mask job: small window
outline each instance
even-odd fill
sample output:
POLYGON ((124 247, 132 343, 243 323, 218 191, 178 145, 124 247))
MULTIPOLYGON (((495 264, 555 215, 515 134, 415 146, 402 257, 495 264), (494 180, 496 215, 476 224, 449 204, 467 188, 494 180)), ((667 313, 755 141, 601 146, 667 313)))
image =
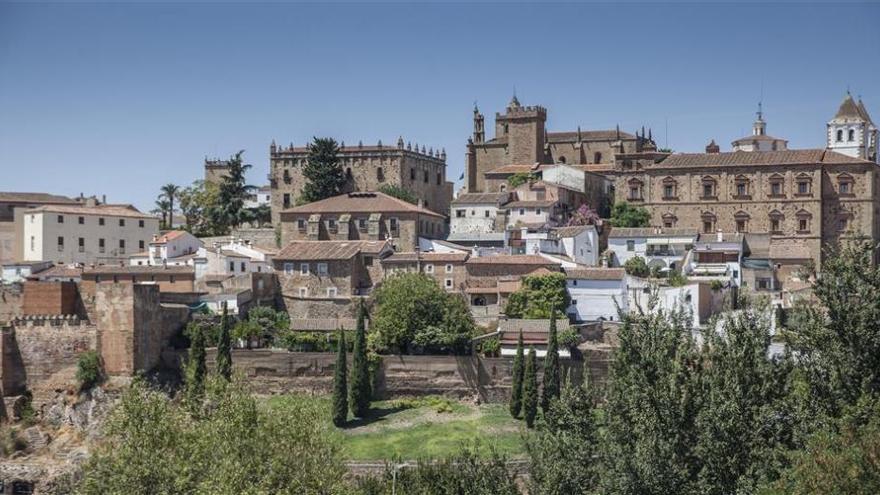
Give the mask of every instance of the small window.
POLYGON ((594 163, 598 163, 597 164, 602 162, 602 153, 600 152, 595 152, 594 155, 594 163))
POLYGON ((428 183, 429 181, 429 175, 428 171, 424 171, 423 174, 423 181, 424 183, 428 183))
POLYGON ((441 179, 441 175, 442 174, 438 173, 436 175, 436 185, 441 185, 442 181, 441 179))
POLYGON ((626 240, 627 251, 629 252, 633 252, 634 250, 635 243, 634 240, 628 240, 627 242, 626 240))
POLYGON ((852 142, 855 140, 855 132, 853 129, 849 129, 851 130, 848 130, 848 137, 847 141, 852 142))
POLYGON ((139 240, 139 249, 145 249, 145 241, 143 240, 139 240))
POLYGON ((302 288, 299 288, 299 297, 304 298, 308 296, 308 289, 304 287, 300 287, 302 288))
POLYGON ((368 222, 366 218, 359 218, 357 221, 358 229, 362 231, 366 231, 368 227, 368 222))
POLYGON ((525 214, 525 210, 524 209, 520 209, 519 211, 519 215, 522 216, 525 214))
POLYGON ((781 232, 781 228, 780 221, 778 218, 774 218, 772 219, 771 220, 771 232, 781 232))
POLYGON ((229 270, 230 272, 234 272, 235 270, 235 265, 233 261, 230 261, 229 264, 229 270))
POLYGON ((292 275, 292 274, 294 270, 294 264, 290 262, 285 262, 283 266, 284 272, 288 275, 292 275))
POLYGON ((377 167, 376 172, 377 181, 379 182, 383 182, 385 180, 383 168, 381 167, 377 167))
POLYGON ((62 224, 60 223, 64 223, 64 216, 62 215, 58 215, 57 218, 57 223, 62 224))
POLYGON ((775 196, 779 196, 782 195, 782 182, 780 181, 773 181, 775 182, 771 182, 771 195, 775 196))
POLYGON ((59 250, 63 249, 64 245, 64 239, 62 236, 58 236, 57 239, 57 244, 59 248, 59 250))
POLYGON ((446 264, 445 267, 445 272, 448 273, 452 273, 453 271, 453 265, 451 264, 446 264))
POLYGON ((99 226, 104 226, 105 224, 105 219, 103 218, 99 218, 98 220, 99 226))
POLYGON ((289 193, 285 193, 282 198, 283 208, 289 208, 291 204, 290 198, 290 194, 289 193))
POLYGON ((145 226, 145 222, 144 220, 140 220, 138 221, 138 225, 140 228, 144 228, 145 226))
POLYGON ((536 208, 535 213, 536 215, 540 215, 542 214, 542 210, 540 208, 536 208))
POLYGON ((741 219, 737 219, 736 222, 736 231, 739 233, 743 233, 747 232, 747 220, 741 219))
POLYGON ((410 180, 413 181, 416 179, 416 173, 414 168, 411 168, 410 171, 410 180))
POLYGON ((317 263, 317 274, 320 276, 326 276, 328 273, 328 267, 327 263, 317 263))
POLYGON ((241 272, 245 272, 246 270, 246 264, 245 262, 241 262, 240 265, 240 270, 241 272))
POLYGON ((306 229, 306 220, 304 219, 297 219, 297 229, 300 231, 305 231, 306 229))
POLYGON ((843 130, 838 130, 836 134, 836 141, 838 142, 842 142, 843 140, 843 130))
POLYGON ((486 218, 490 218, 490 212, 489 210, 485 210, 484 213, 484 217, 486 218))
POLYGON ((746 184, 742 183, 740 183, 736 185, 736 190, 737 196, 746 196, 747 194, 747 189, 746 184))
POLYGON ((397 218, 390 218, 389 221, 389 227, 392 232, 394 232, 398 230, 398 222, 397 218))
POLYGON ((336 232, 337 230, 337 223, 335 219, 328 219, 327 223, 328 229, 331 232, 336 232))
POLYGON ((712 233, 714 229, 713 226, 713 222, 708 220, 704 220, 703 223, 703 233, 712 233))
POLYGON ((120 227, 124 227, 125 225, 125 220, 123 219, 119 219, 119 225, 120 227))
POLYGON ((453 279, 449 278, 446 278, 445 281, 445 288, 449 289, 453 288, 453 279))
POLYGON ((800 219, 799 220, 799 224, 798 222, 800 232, 807 232, 808 230, 809 225, 808 224, 808 220, 804 218, 800 219))
POLYGON ((30 249, 32 252, 35 248, 35 236, 31 236, 30 239, 30 249))
POLYGON ((80 252, 84 252, 85 243, 85 239, 81 237, 79 238, 78 239, 78 251, 80 252))
POLYGON ((78 224, 83 225, 84 225, 84 218, 83 216, 79 216, 78 219, 78 224))
POLYGON ((669 199, 673 198, 674 196, 674 186, 672 185, 664 185, 664 190, 663 188, 664 194, 664 198, 669 199))
POLYGON ((375 259, 371 256, 365 256, 364 259, 364 265, 367 266, 373 266, 374 260, 375 259))
POLYGON ((710 198, 714 196, 714 186, 711 184, 704 184, 703 187, 703 197, 708 198, 710 198))
POLYGON ((802 180, 797 183, 798 190, 798 194, 805 195, 810 193, 810 185, 809 181, 802 180))
POLYGON ((461 209, 457 209, 456 212, 456 217, 459 218, 465 218, 466 216, 466 210, 461 209))
POLYGON ((432 264, 426 264, 424 268, 425 273, 431 274, 434 273, 434 265, 432 264))
POLYGON ((333 298, 337 297, 337 288, 333 287, 331 287, 326 289, 327 297, 329 298, 333 298))
POLYGON ((101 238, 99 238, 98 241, 98 247, 99 253, 104 253, 105 251, 105 239, 101 238))
POLYGON ((310 270, 309 263, 301 263, 300 266, 300 274, 303 275, 309 275, 310 270))

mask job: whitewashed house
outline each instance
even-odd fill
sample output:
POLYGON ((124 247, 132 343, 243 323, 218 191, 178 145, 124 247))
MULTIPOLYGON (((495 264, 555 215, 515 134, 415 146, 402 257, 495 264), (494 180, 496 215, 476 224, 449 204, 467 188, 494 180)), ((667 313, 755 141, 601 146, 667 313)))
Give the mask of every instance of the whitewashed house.
POLYGON ((520 242, 517 251, 521 254, 537 254, 559 263, 566 268, 574 268, 588 266, 599 266, 599 238, 597 229, 591 225, 535 229, 521 228, 517 237, 520 242))
POLYGON ((573 269, 565 269, 567 290, 571 299, 571 303, 566 312, 571 319, 578 322, 595 321, 599 320, 612 321, 619 320, 619 309, 624 312, 628 311, 627 286, 628 277, 622 268, 577 268, 573 269))
POLYGON ((193 266, 193 260, 204 243, 188 231, 174 230, 161 235, 154 235, 147 251, 137 253, 129 256, 129 265, 134 266, 193 266))
POLYGON ((22 282, 30 276, 51 268, 54 264, 50 261, 20 261, 5 263, 2 266, 2 276, 0 279, 1 283, 9 284, 22 282))
POLYGON ((742 272, 741 265, 745 249, 743 233, 726 233, 718 232, 713 234, 701 234, 683 263, 683 272, 690 279, 694 281, 718 281, 724 284, 731 284, 737 287, 742 285, 742 272))
POLYGON ((611 256, 609 266, 623 266, 630 259, 637 256, 645 259, 649 267, 676 269, 681 269, 683 260, 694 245, 698 237, 697 229, 673 228, 625 228, 613 227, 608 238, 608 249, 611 256))
POLYGON ((476 245, 500 245, 499 242, 503 242, 506 219, 503 205, 510 200, 510 193, 462 193, 451 202, 450 234, 447 238, 451 241, 469 246, 476 245))

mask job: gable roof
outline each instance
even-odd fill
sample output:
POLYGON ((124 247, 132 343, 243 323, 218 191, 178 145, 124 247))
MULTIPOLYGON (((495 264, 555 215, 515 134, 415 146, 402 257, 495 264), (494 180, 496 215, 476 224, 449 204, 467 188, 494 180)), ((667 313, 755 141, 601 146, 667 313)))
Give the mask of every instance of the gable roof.
POLYGON ((0 192, 0 202, 40 203, 71 204, 76 204, 77 201, 68 197, 46 193, 32 192, 0 192))
POLYGON ((157 218, 141 212, 131 205, 108 205, 86 206, 77 204, 75 205, 49 205, 41 206, 28 211, 31 212, 38 212, 59 213, 77 215, 88 215, 132 218, 143 219, 151 219, 155 220, 157 218))
POLYGON ((452 201, 452 205, 461 204, 488 204, 492 205, 500 203, 508 199, 510 193, 504 192, 499 193, 462 193, 452 201))
POLYGON ((134 275, 141 274, 154 275, 158 274, 181 275, 195 275, 194 268, 190 266, 169 265, 165 266, 135 265, 127 265, 123 266, 113 265, 101 265, 83 269, 83 276, 98 275, 102 275, 106 274, 113 275, 134 275))
POLYGON ((379 254, 389 245, 389 241, 340 240, 342 241, 294 241, 285 246, 274 259, 278 261, 293 260, 302 261, 321 260, 349 260, 359 253, 368 254, 379 254))
POLYGON ((566 238, 575 237, 588 230, 593 226, 584 225, 582 226, 571 226, 559 227, 552 229, 557 238, 566 238))
POLYGON ((823 164, 874 164, 868 161, 823 149, 806 149, 804 150, 763 151, 755 151, 749 152, 741 151, 717 153, 681 153, 673 154, 655 166, 655 168, 692 168, 742 166, 812 165, 823 164))
POLYGON ((316 214, 333 213, 414 213, 442 218, 443 215, 380 192, 353 192, 328 198, 292 208, 283 210, 284 213, 316 214))
POLYGON ((189 232, 181 230, 174 230, 158 236, 157 240, 151 242, 151 244, 161 244, 182 237, 186 235, 191 235, 189 232))

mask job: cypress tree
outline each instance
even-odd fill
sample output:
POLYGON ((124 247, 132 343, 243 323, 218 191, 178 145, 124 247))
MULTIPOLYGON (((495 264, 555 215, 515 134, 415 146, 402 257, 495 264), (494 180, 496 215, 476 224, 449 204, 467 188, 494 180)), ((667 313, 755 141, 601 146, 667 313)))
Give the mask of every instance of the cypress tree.
POLYGON ((345 424, 347 420, 348 413, 347 386, 346 382, 347 370, 346 353, 344 336, 344 332, 340 328, 339 333, 338 355, 334 372, 334 381, 332 411, 332 420, 334 425, 339 427, 345 424))
POLYGON ((369 375, 369 365, 367 360, 366 349, 365 322, 367 312, 363 300, 361 300, 358 313, 355 340, 353 348, 353 362, 349 394, 349 404, 353 416, 358 417, 365 417, 370 408, 371 386, 369 375))
POLYGON ((530 348, 525 364, 523 390, 523 411, 525 420, 528 427, 532 429, 537 414, 538 400, 538 396, 536 370, 536 356, 534 348, 530 348))
POLYGON ((520 331, 518 339, 516 355, 513 363, 512 376, 512 388, 509 409, 513 418, 518 418, 522 409, 524 364, 524 348, 522 331, 520 331))
POLYGON ((218 374, 228 381, 231 379, 232 369, 231 347, 230 324, 228 316, 227 303, 223 301, 220 329, 218 340, 216 365, 218 374))
POLYGON ((204 381, 206 374, 206 355, 204 330, 198 323, 191 326, 191 342, 186 370, 186 387, 185 392, 187 401, 193 406, 200 402, 204 391, 204 381))
POLYGON ((549 411, 552 400, 559 397, 560 389, 560 374, 558 352, 558 342, 556 326, 555 308, 551 314, 547 351, 544 362, 544 366, 542 380, 543 387, 541 399, 541 409, 545 414, 549 411))

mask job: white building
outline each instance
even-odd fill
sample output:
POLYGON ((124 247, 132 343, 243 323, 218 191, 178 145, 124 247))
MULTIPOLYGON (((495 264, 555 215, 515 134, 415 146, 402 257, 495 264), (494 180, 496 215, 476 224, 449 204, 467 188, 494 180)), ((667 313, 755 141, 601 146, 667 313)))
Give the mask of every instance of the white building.
POLYGON ((506 211, 502 206, 510 200, 510 193, 463 193, 451 202, 450 234, 448 240, 470 246, 475 245, 500 245, 503 241, 506 222, 506 211))
POLYGON ((59 263, 113 263, 124 261, 132 253, 146 250, 148 244, 159 229, 159 219, 142 213, 131 205, 46 205, 26 211, 23 216, 23 252, 25 261, 51 261, 59 263))
POLYGON ((54 265, 51 261, 23 261, 19 262, 11 262, 2 264, 2 276, 0 276, 1 283, 9 284, 22 282, 28 277, 48 269, 54 265))
POLYGON ((778 151, 787 150, 787 140, 770 136, 766 134, 766 123, 763 118, 763 114, 760 102, 759 104, 756 121, 753 124, 752 134, 736 140, 732 142, 733 151, 744 151, 748 152, 757 151, 778 151))
POLYGON ((569 226, 532 231, 522 228, 520 236, 525 245, 523 254, 538 254, 558 263, 567 268, 574 268, 580 266, 599 266, 599 246, 598 233, 594 225, 586 226, 569 226))
POLYGON ((625 228, 613 227, 608 238, 608 249, 611 255, 610 266, 622 266, 630 259, 637 256, 644 258, 649 267, 677 269, 681 268, 683 260, 698 238, 698 233, 696 229, 673 228, 625 228))
POLYGON ((878 140, 878 130, 872 121, 861 99, 856 103, 848 91, 845 97, 833 119, 827 123, 827 149, 846 155, 871 161, 878 162, 877 144, 878 140))
POLYGON ((558 201, 553 199, 547 200, 518 200, 507 203, 504 207, 507 213, 507 228, 516 228, 527 226, 550 225, 556 218, 556 206, 558 201))
POLYGON ((216 243, 210 247, 201 247, 193 260, 195 268, 196 279, 200 280, 209 275, 218 275, 235 276, 250 273, 256 273, 273 272, 272 259, 276 252, 259 248, 245 241, 232 239, 226 244, 216 243))
POLYGON ((182 230, 174 230, 161 235, 155 235, 149 244, 149 250, 129 256, 129 264, 133 266, 144 265, 159 266, 163 265, 176 266, 191 266, 198 251, 203 245, 202 241, 190 233, 182 230))
POLYGON ((713 313, 713 309, 720 309, 720 302, 717 308, 712 308, 712 303, 717 297, 713 299, 709 284, 691 283, 680 287, 660 286, 641 279, 631 279, 628 289, 628 298, 629 308, 632 309, 639 305, 643 310, 656 312, 661 310, 668 314, 673 311, 680 310, 692 314, 692 325, 696 328, 707 321, 713 313), (656 306, 650 307, 651 299, 656 295, 656 306))
POLYGON ((573 320, 581 322, 602 320, 609 321, 615 321, 619 320, 618 306, 624 313, 628 311, 627 288, 628 278, 622 268, 580 268, 580 269, 565 269, 567 290, 572 301, 566 312, 573 320))
POLYGON ((683 272, 690 279, 696 281, 711 281, 716 280, 723 283, 728 283, 738 287, 742 284, 741 266, 744 252, 744 236, 740 233, 727 234, 720 232, 713 234, 700 234, 692 250, 688 254, 683 264, 683 272))
POLYGON ((271 203, 271 187, 267 185, 254 190, 245 200, 244 203, 244 208, 256 208, 264 205, 269 206, 271 203))

